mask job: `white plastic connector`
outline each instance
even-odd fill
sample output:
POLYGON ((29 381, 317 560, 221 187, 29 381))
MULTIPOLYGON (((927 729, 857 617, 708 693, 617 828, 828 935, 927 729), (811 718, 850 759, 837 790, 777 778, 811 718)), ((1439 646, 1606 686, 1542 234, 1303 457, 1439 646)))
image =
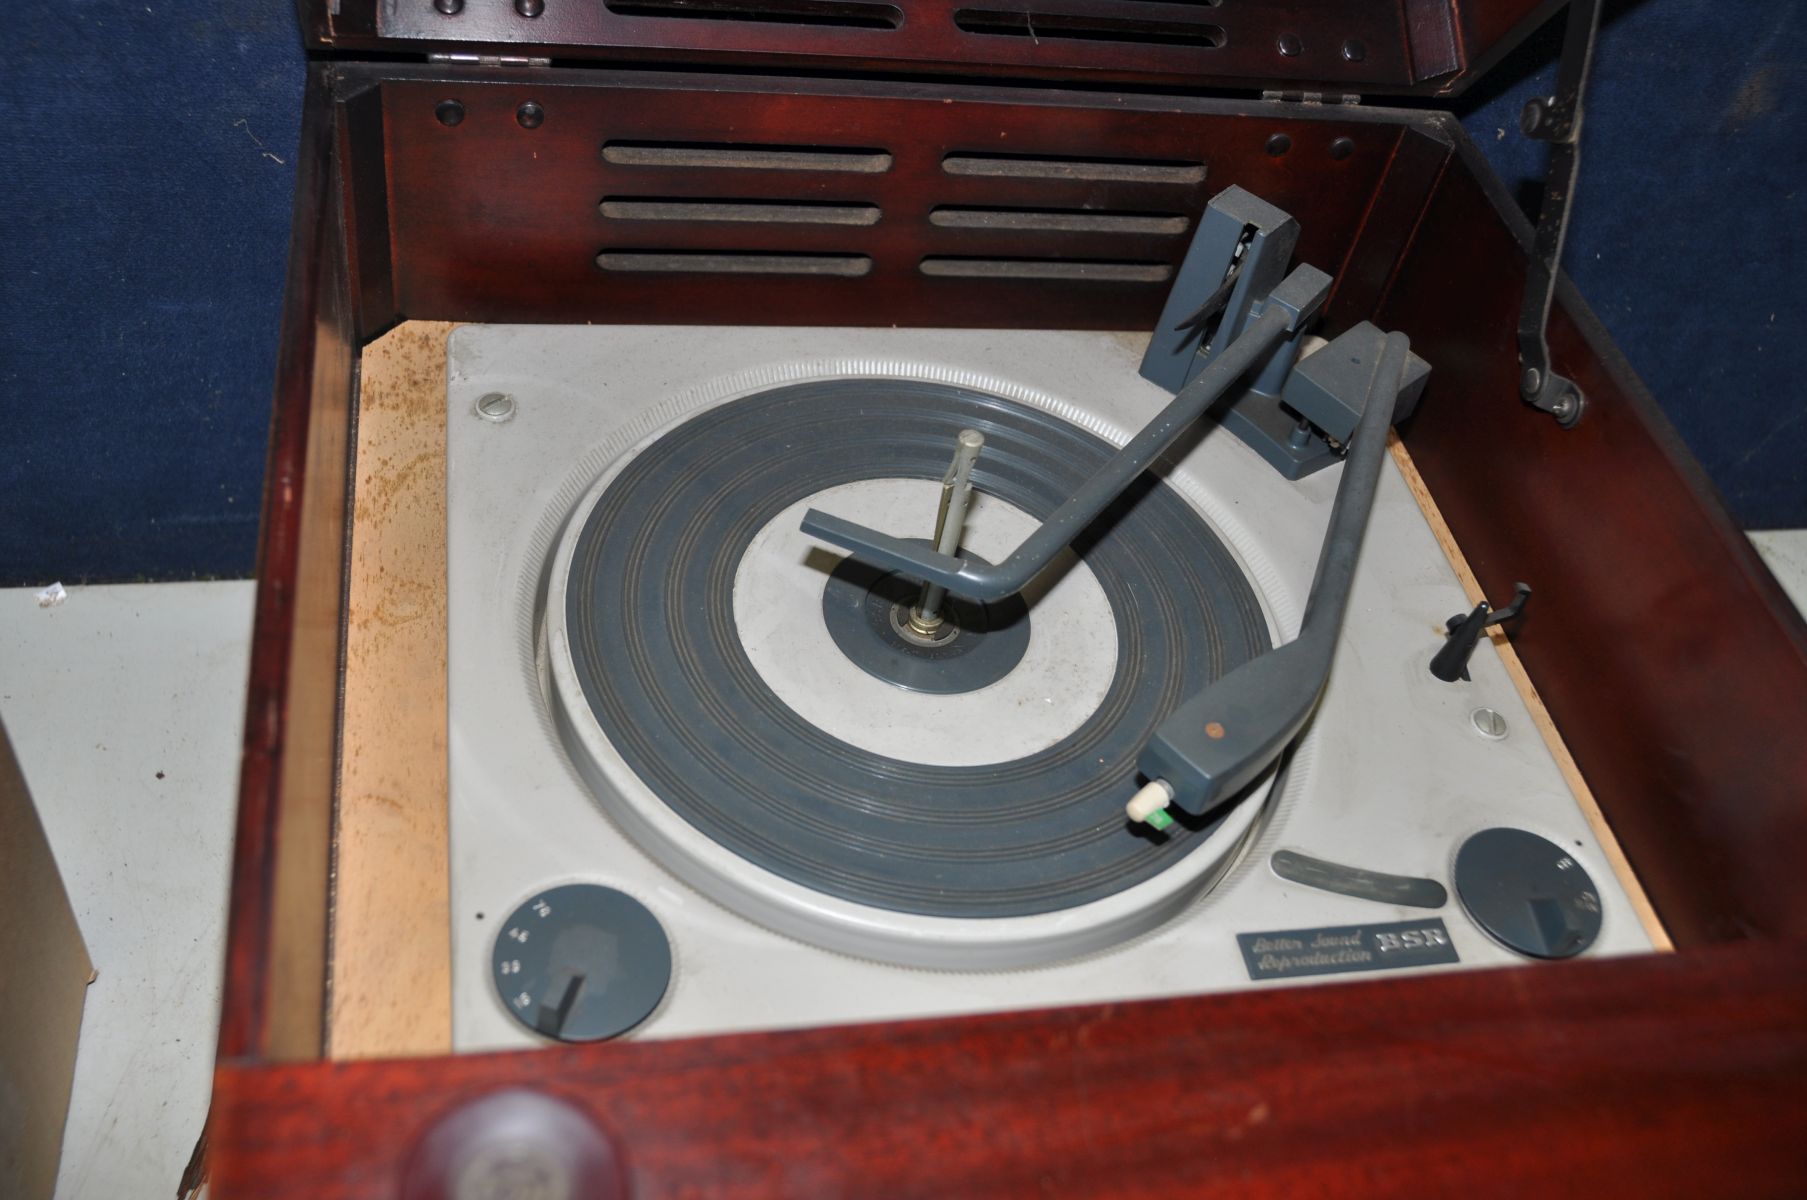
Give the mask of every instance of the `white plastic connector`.
POLYGON ((1301 362, 1330 344, 1329 340, 1317 334, 1309 334, 1301 340, 1296 362, 1301 362))
POLYGON ((1130 819, 1137 822, 1147 822, 1153 815, 1166 809, 1174 798, 1175 790, 1163 779, 1154 779, 1137 791, 1127 803, 1126 812, 1130 819))

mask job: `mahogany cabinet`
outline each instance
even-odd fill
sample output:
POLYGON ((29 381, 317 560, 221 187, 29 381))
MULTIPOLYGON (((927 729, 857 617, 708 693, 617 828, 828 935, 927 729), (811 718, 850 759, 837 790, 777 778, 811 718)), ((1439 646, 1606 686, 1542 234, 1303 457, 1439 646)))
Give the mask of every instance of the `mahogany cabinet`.
POLYGON ((1807 1169, 1807 629, 1581 298, 1563 282, 1549 332, 1554 364, 1587 392, 1587 417, 1570 430, 1519 401, 1514 331, 1532 231, 1454 119, 1432 106, 1387 108, 1387 97, 1455 92, 1551 11, 1531 0, 1133 2, 1004 0, 844 3, 826 0, 301 0, 310 65, 266 491, 210 1161, 215 1196, 375 1197, 440 1194, 434 1147, 515 1123, 582 1163, 588 1195, 1115 1195, 1471 1192, 1800 1192, 1807 1169), (362 348, 403 320, 1139 328, 1152 324, 1185 239, 947 229, 937 207, 1049 205, 1195 218, 1209 197, 1235 182, 1299 217, 1301 258, 1335 273, 1326 322, 1405 329, 1433 370, 1426 397, 1400 433, 1486 594, 1535 579, 1538 605, 1514 645, 1676 947, 1670 955, 966 1018, 480 1055, 334 1060, 328 1028, 347 567, 362 348), (597 215, 630 161, 639 193, 686 200, 716 194, 673 165, 698 148, 837 155, 835 172, 743 172, 736 199, 859 202, 883 210, 870 228, 751 224, 731 237, 678 220, 622 233, 597 215), (830 269, 717 280, 686 271, 611 271, 610 254, 677 257, 702 251, 814 257, 830 269), (1064 279, 950 277, 924 268, 940 258, 1101 263, 1113 269, 1064 279))

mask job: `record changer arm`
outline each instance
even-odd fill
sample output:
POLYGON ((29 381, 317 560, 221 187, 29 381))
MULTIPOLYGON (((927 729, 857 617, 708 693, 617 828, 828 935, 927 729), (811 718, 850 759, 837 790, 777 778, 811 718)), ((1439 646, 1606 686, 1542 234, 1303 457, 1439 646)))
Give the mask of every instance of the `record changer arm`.
MULTIPOLYGON (((1422 383, 1423 371, 1403 333, 1384 334, 1364 322, 1319 350, 1335 368, 1327 387, 1358 413, 1298 638, 1234 669, 1185 702, 1162 722, 1137 761, 1148 781, 1125 806, 1129 818, 1162 830, 1173 822, 1165 810, 1175 804, 1198 815, 1249 786, 1294 738, 1312 713, 1327 680, 1384 458, 1387 435, 1402 397, 1422 383), (1364 358, 1371 364, 1360 400, 1348 394, 1349 364, 1359 367, 1364 358)), ((872 563, 913 575, 953 592, 990 600, 1008 595, 1026 583, 1191 422, 1208 410, 1230 385, 1300 321, 1285 304, 1272 304, 1144 429, 1000 565, 986 568, 810 509, 803 530, 843 546, 872 563)))
MULTIPOLYGON (((1328 677, 1368 519, 1378 487, 1388 433, 1412 360, 1405 334, 1387 333, 1369 381, 1359 423, 1352 436, 1298 638, 1247 662, 1207 686, 1165 719, 1139 757, 1139 769, 1150 781, 1125 806, 1130 817, 1159 829, 1172 822, 1163 810, 1174 803, 1198 815, 1250 785, 1298 733, 1315 708, 1328 677)), ((1345 339, 1340 338, 1320 353, 1329 353, 1345 339)))
POLYGON ((801 528, 869 563, 979 601, 995 601, 1018 592, 1194 422, 1212 410, 1289 479, 1346 457, 1298 638, 1242 664, 1195 695, 1164 719, 1138 757, 1138 767, 1148 782, 1125 806, 1130 820, 1165 829, 1172 804, 1196 815, 1237 794, 1261 775, 1310 719, 1327 680, 1394 418, 1415 404, 1429 367, 1410 353, 1408 338, 1362 322, 1296 362, 1303 328, 1323 302, 1331 281, 1322 271, 1302 264, 1280 278, 1298 230, 1291 218, 1234 186, 1211 201, 1144 361, 1143 376, 1177 391, 1174 399, 1004 560, 989 567, 810 509, 801 528), (1235 333, 1221 346, 1206 330, 1213 319, 1220 334, 1235 333), (1254 380, 1232 396, 1232 389, 1247 376, 1254 380))
POLYGON ((1243 375, 1265 362, 1275 349, 1313 315, 1328 289, 1330 278, 1311 266, 1299 266, 1273 291, 1258 316, 1152 420, 999 564, 985 565, 939 552, 921 544, 887 534, 813 508, 804 513, 802 531, 845 549, 869 564, 902 573, 978 601, 993 602, 1015 594, 1040 572, 1188 427, 1223 398, 1243 375))

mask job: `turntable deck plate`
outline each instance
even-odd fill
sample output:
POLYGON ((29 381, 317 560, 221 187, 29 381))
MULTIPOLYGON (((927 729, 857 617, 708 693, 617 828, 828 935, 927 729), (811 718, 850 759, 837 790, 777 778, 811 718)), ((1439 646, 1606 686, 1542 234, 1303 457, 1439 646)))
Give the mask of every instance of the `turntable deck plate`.
MULTIPOLYGON (((632 1036, 657 1037, 1158 996, 1252 986, 1237 933, 1408 920, 1421 911, 1303 888, 1273 874, 1267 857, 1280 848, 1402 875, 1447 878, 1457 846, 1479 828, 1513 824, 1565 845, 1600 884, 1604 923, 1591 955, 1647 950, 1651 941, 1498 655, 1484 644, 1463 687, 1436 684, 1424 669, 1446 616, 1467 606, 1462 586, 1401 476, 1388 464, 1356 575, 1349 626, 1316 718, 1266 805, 1240 804, 1220 831, 1169 869, 1102 901, 1025 916, 951 918, 862 906, 785 879, 720 846, 644 788, 660 832, 703 854, 717 878, 766 878, 734 894, 711 889, 650 847, 639 813, 599 804, 595 782, 581 775, 545 699, 557 654, 545 635, 549 576, 582 502, 623 454, 688 418, 776 388, 833 379, 911 378, 1023 403, 1118 445, 1163 404, 1163 392, 1134 375, 1146 335, 949 330, 479 327, 460 329, 448 347, 448 555, 455 1042, 462 1049, 519 1045, 529 1037, 502 1012, 488 974, 497 918, 536 890, 572 881, 619 887, 653 910, 671 937, 674 975, 664 1002, 632 1036), (865 934, 880 926, 967 952, 953 972, 879 962, 850 938, 828 950, 787 929, 770 903, 782 885, 865 934), (1050 960, 981 937, 1114 906, 1209 863, 1186 887, 1174 886, 1155 919, 1050 960), (517 397, 518 415, 501 425, 474 416, 476 399, 493 391, 517 397), (1478 737, 1469 714, 1482 705, 1504 716, 1505 739, 1478 737)), ((1336 471, 1288 485, 1235 439, 1207 432, 1160 471, 1168 487, 1213 530, 1261 603, 1268 637, 1293 637, 1334 491, 1336 471)), ((1520 962, 1452 908, 1440 912, 1460 963, 1430 971, 1520 962)), ((948 442, 938 431, 933 463, 899 485, 932 495, 948 442)), ((959 759, 978 768, 1035 753, 1000 724, 1010 757, 959 759)), ((925 763, 904 742, 872 740, 867 753, 925 763)), ((1009 537, 974 547, 989 557, 1013 545, 1009 537)), ((927 700, 970 702, 985 690, 927 700)), ((877 689, 898 690, 848 666, 877 689)), ((934 513, 922 504, 922 535, 934 513)))
POLYGON ((1114 620, 1116 672, 1102 701, 1078 729, 1041 752, 1005 762, 955 767, 878 755, 820 730, 780 700, 749 658, 734 617, 733 583, 746 546, 775 514, 820 490, 867 478, 936 478, 958 431, 976 427, 987 439, 975 486, 1041 519, 1112 452, 1106 441, 1041 410, 970 390, 919 382, 862 379, 795 384, 735 400, 693 418, 643 448, 595 497, 573 547, 564 621, 585 703, 634 773, 698 830, 756 864, 812 889, 880 908, 952 917, 1018 916, 1069 907, 1111 895, 1163 870, 1197 846, 1222 816, 1162 835, 1128 828, 1122 799, 1135 789, 1135 756, 1160 721, 1182 700, 1269 646, 1262 609, 1239 567, 1198 514, 1166 486, 1147 479, 1093 527, 1077 550, 1106 592, 1114 620))

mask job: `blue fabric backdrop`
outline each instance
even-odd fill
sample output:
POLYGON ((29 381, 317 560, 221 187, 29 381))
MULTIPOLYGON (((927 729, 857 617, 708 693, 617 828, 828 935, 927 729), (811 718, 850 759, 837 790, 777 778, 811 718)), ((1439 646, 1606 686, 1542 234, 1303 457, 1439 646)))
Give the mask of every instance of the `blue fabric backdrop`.
MULTIPOLYGON (((1644 0, 1606 6, 1584 121, 1582 167, 1563 265, 1745 526, 1758 529, 1807 527, 1807 333, 1803 289, 1803 185, 1807 183, 1807 124, 1802 121, 1802 92, 1807 83, 1807 23, 1798 0, 1644 0)), ((1517 118, 1525 100, 1552 88, 1563 23, 1560 15, 1461 98, 1457 111, 1503 178, 1529 200, 1542 173, 1545 149, 1518 134, 1517 118)))
MULTIPOLYGON (((0 87, 0 584, 233 576, 252 570, 304 63, 289 0, 197 6, 172 0, 12 0, 0 87)), ((1754 0, 1732 7, 1701 0, 1647 0, 1610 9, 1597 63, 1568 268, 1743 520, 1752 527, 1807 526, 1800 285, 1802 20, 1793 0, 1754 0)), ((1551 29, 1505 61, 1461 106, 1469 127, 1510 183, 1538 177, 1542 150, 1516 135, 1518 107, 1548 80, 1559 30, 1551 29)))

